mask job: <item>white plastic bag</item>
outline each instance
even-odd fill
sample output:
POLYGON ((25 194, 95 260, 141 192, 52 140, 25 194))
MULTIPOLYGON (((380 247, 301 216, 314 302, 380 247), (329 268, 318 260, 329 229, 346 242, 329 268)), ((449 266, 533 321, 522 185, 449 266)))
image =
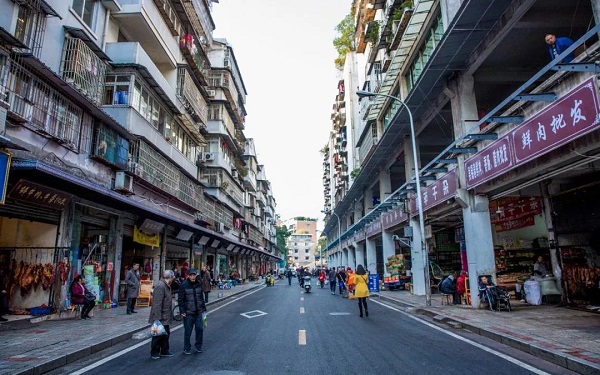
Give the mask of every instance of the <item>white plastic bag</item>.
POLYGON ((203 328, 206 328, 207 324, 207 312, 203 312, 201 316, 202 318, 203 328))
POLYGON ((158 320, 155 320, 151 327, 151 332, 152 336, 157 336, 166 335, 167 333, 165 328, 162 323, 158 320))
POLYGON ((524 287, 526 299, 527 302, 532 305, 542 305, 542 298, 540 285, 540 281, 529 280, 524 283, 524 287))

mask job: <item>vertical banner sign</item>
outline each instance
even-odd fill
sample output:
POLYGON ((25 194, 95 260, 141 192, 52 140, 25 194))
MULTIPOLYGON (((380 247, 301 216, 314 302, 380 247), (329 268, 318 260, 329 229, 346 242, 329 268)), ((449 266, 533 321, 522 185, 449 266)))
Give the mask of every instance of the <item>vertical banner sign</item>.
POLYGON ((6 193, 10 166, 12 154, 9 152, 4 150, 0 150, 0 178, 3 178, 0 181, 0 204, 4 204, 5 202, 6 193))
POLYGON ((379 284, 379 275, 377 274, 369 274, 368 287, 370 292, 378 292, 380 291, 379 284))

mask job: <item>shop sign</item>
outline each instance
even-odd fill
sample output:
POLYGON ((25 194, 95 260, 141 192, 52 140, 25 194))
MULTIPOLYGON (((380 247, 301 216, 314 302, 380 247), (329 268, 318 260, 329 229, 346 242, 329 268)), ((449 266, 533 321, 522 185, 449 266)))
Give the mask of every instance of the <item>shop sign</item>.
MULTIPOLYGON (((455 196, 457 189, 457 178, 456 171, 453 170, 440 178, 430 185, 421 189, 422 202, 423 212, 442 203, 455 196)), ((417 216, 418 212, 416 204, 416 197, 414 197, 410 200, 411 216, 417 216)))
POLYGON ((397 225, 407 220, 409 216, 403 211, 403 207, 398 207, 391 211, 382 214, 383 229, 387 229, 397 225))
POLYGON ((164 227, 164 224, 149 219, 145 219, 141 226, 140 226, 139 230, 145 233, 154 234, 160 233, 164 227))
POLYGON ((19 180, 8 195, 10 198, 58 210, 63 210, 72 199, 72 195, 41 185, 25 180, 19 180))
POLYGON ((134 224, 133 237, 133 241, 141 244, 154 247, 158 247, 160 244, 160 234, 150 234, 143 232, 134 224))
POLYGON ((12 154, 9 152, 4 150, 0 150, 0 178, 3 178, 0 181, 0 204, 4 204, 5 200, 10 166, 12 154))
POLYGON ((358 242, 364 240, 365 238, 365 232, 363 230, 359 230, 354 233, 354 242, 358 242))
POLYGON ((382 224, 380 220, 377 220, 367 226, 365 231, 366 233, 366 237, 370 237, 381 232, 382 228, 382 224))
POLYGON ((529 216, 511 220, 502 222, 494 225, 495 231, 497 233, 505 232, 506 231, 510 231, 535 225, 535 220, 534 216, 529 216))
POLYGON ((465 241, 465 238, 464 227, 458 227, 460 228, 455 228, 455 241, 456 243, 460 243, 465 241))
POLYGON ((489 206, 490 210, 491 223, 494 224, 511 221, 529 216, 538 215, 542 213, 542 205, 541 198, 537 197, 504 197, 490 202, 489 206))
POLYGON ((526 163, 592 131, 598 128, 600 124, 600 112, 594 78, 590 78, 559 100, 554 102, 545 109, 485 149, 465 161, 466 179, 467 188, 472 188, 497 176, 519 165, 526 163))

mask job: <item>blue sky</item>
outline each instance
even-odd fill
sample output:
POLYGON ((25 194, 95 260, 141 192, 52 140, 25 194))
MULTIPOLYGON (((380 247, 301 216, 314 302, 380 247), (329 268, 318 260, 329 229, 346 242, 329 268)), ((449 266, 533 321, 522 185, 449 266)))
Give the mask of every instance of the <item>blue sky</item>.
POLYGON ((284 219, 299 216, 322 218, 321 211, 323 207, 322 160, 319 150, 326 144, 331 126, 330 118, 340 76, 333 65, 336 54, 332 41, 336 35, 335 26, 350 12, 351 0, 221 0, 213 5, 212 15, 216 26, 214 37, 225 38, 232 46, 248 93, 246 107, 246 136, 255 140, 259 163, 265 165, 267 177, 271 182, 277 205, 276 212, 284 219))

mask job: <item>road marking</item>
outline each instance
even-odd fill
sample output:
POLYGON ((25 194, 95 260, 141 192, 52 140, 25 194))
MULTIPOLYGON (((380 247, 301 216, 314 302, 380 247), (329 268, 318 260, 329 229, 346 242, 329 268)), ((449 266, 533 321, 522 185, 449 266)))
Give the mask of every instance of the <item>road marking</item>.
POLYGON ((302 297, 301 296, 300 301, 304 301, 304 297, 302 297))
POLYGON ((306 331, 304 330, 299 330, 298 344, 301 345, 306 345, 306 331))
POLYGON ((268 313, 258 310, 255 310, 251 311, 239 314, 249 319, 265 315, 268 313))
POLYGON ((304 314, 305 312, 305 311, 304 307, 300 307, 300 314, 304 314))
POLYGON ((397 312, 403 314, 408 317, 432 328, 478 348, 492 354, 539 375, 549 375, 551 374, 546 372, 514 358, 466 338, 446 330, 422 319, 414 316, 406 312, 370 298, 370 301, 397 312))
MULTIPOLYGON (((70 375, 81 375, 112 360, 121 356, 131 351, 148 344, 151 342, 151 337, 133 346, 120 351, 109 356, 101 360, 91 364, 77 371, 71 373, 70 375)), ((208 315, 230 304, 240 300, 261 290, 265 287, 260 287, 253 291, 244 293, 241 297, 236 298, 213 309, 207 312, 207 316, 208 315)), ((179 329, 183 328, 183 324, 182 324, 171 329, 171 333, 179 329)))
POLYGON ((329 314, 329 315, 336 316, 346 316, 351 314, 347 312, 332 312, 330 313, 329 314))

